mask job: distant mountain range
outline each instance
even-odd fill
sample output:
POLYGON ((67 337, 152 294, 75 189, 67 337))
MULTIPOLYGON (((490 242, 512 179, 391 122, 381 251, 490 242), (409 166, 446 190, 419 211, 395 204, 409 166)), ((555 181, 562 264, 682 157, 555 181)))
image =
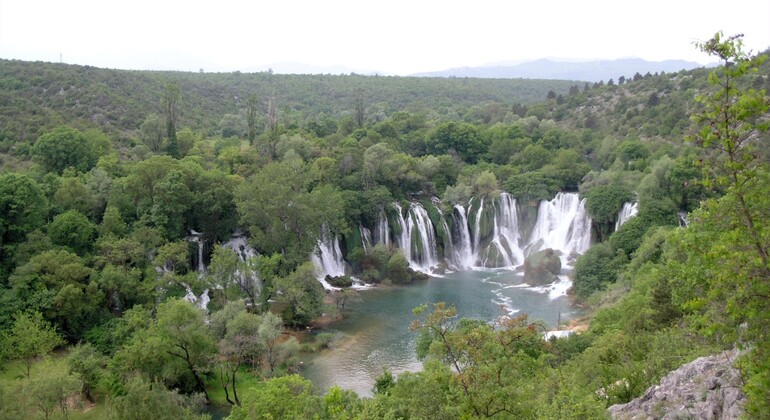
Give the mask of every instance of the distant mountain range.
POLYGON ((648 72, 653 73, 664 71, 668 73, 702 67, 699 63, 681 60, 651 61, 635 58, 624 59, 574 62, 543 59, 511 65, 495 65, 475 67, 463 67, 431 72, 416 73, 412 76, 425 77, 461 77, 484 78, 525 78, 529 79, 574 80, 593 82, 613 80, 617 81, 620 76, 631 77, 637 72, 643 75, 648 72))

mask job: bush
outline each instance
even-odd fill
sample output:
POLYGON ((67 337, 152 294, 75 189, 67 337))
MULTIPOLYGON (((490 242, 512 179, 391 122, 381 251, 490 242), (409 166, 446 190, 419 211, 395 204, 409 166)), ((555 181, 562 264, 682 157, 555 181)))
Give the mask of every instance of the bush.
POLYGON ((581 257, 577 261, 575 265, 575 278, 573 288, 577 298, 584 299, 605 286, 616 281, 618 275, 624 266, 628 263, 628 259, 622 249, 616 254, 610 244, 606 243, 601 243, 593 246, 581 257))

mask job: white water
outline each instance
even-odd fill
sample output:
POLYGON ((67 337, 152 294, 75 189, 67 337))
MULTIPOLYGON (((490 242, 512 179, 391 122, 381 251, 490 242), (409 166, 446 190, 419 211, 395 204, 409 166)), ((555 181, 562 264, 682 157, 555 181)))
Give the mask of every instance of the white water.
POLYGON ((499 207, 495 219, 495 230, 493 239, 493 243, 499 244, 499 248, 505 257, 507 266, 520 265, 524 263, 524 253, 520 246, 520 233, 518 223, 518 213, 515 199, 506 193, 501 193, 499 207))
POLYGON ((371 231, 367 228, 359 224, 359 230, 362 242, 362 246, 365 253, 369 253, 372 247, 372 238, 371 231))
MULTIPOLYGON (((249 245, 246 237, 239 232, 236 232, 229 241, 222 245, 235 251, 242 263, 246 263, 253 258, 257 257, 258 253, 249 245)), ((249 276, 249 281, 256 285, 261 293, 262 287, 262 282, 258 275, 257 271, 253 269, 246 273, 239 269, 235 273, 244 284, 245 276, 249 276)))
POLYGON ((333 239, 331 238, 327 228, 323 226, 316 251, 311 255, 311 259, 315 266, 317 278, 326 290, 339 290, 327 282, 325 278, 328 275, 332 277, 345 276, 345 263, 339 245, 339 238, 335 235, 333 239))
POLYGON ((528 244, 527 253, 532 253, 549 248, 560 251, 564 262, 572 255, 584 253, 590 246, 590 233, 591 221, 585 210, 585 200, 580 200, 577 193, 558 193, 552 201, 542 201, 539 206, 537 220, 528 244))
POLYGON ((632 202, 626 202, 621 209, 618 214, 617 220, 615 226, 615 232, 627 221, 638 214, 638 202, 630 203, 632 202))
POLYGON ((237 253, 241 261, 245 261, 258 255, 256 251, 248 244, 247 238, 240 233, 236 232, 229 241, 222 245, 230 248, 237 253))
POLYGON ((396 208, 398 217, 398 222, 401 232, 398 238, 398 246, 401 250, 401 251, 407 259, 411 264, 411 233, 408 228, 407 224, 404 218, 402 208, 399 204, 395 203, 392 205, 396 208))
POLYGON ((445 255, 448 255, 449 257, 445 259, 447 266, 452 269, 457 270, 458 268, 455 262, 455 257, 454 259, 456 253, 455 248, 452 242, 452 234, 450 230, 449 226, 444 215, 439 206, 439 202, 437 201, 433 203, 435 211, 439 213, 440 217, 441 225, 443 231, 445 235, 442 241, 445 255))
MULTIPOLYGON (((580 200, 578 193, 559 193, 553 200, 540 202, 536 223, 528 239, 524 239, 521 232, 519 211, 515 198, 506 193, 501 193, 499 199, 492 200, 480 198, 477 204, 471 200, 466 206, 455 205, 452 212, 452 229, 449 229, 445 216, 439 211, 442 220, 440 225, 449 237, 443 245, 444 255, 438 255, 436 230, 425 209, 420 203, 411 203, 406 213, 399 204, 393 203, 401 233, 391 235, 388 229, 388 222, 383 211, 378 218, 374 237, 375 243, 386 243, 387 238, 394 237, 397 246, 407 259, 413 269, 429 273, 442 261, 452 270, 464 270, 486 268, 519 268, 524 262, 526 255, 548 248, 561 252, 563 264, 567 264, 575 255, 584 253, 590 245, 591 221, 585 210, 585 200, 580 200), (469 212, 473 205, 477 205, 474 214, 469 221, 469 212), (491 225, 482 231, 483 220, 488 220, 491 225)), ((366 242, 366 228, 360 226, 362 241, 366 242)))
POLYGON ((375 230, 375 234, 374 239, 375 243, 381 243, 388 247, 390 246, 390 241, 389 228, 387 218, 385 213, 383 209, 379 214, 375 230))
MULTIPOLYGON (((485 199, 481 198, 478 210, 477 209, 475 224, 473 244, 474 260, 474 265, 478 259, 478 255, 480 248, 481 222, 483 214, 484 204, 484 200, 485 199)), ((469 212, 472 205, 469 202, 469 212)))
POLYGON ((454 265, 459 269, 471 269, 475 264, 475 257, 473 251, 465 208, 459 205, 454 205, 453 220, 459 234, 459 238, 453 249, 453 257, 454 265))
POLYGON ((408 225, 409 239, 415 234, 417 240, 421 245, 420 249, 412 250, 411 254, 408 258, 412 267, 427 272, 437 264, 437 257, 435 233, 434 227, 424 207, 418 203, 411 203, 410 208, 408 225))

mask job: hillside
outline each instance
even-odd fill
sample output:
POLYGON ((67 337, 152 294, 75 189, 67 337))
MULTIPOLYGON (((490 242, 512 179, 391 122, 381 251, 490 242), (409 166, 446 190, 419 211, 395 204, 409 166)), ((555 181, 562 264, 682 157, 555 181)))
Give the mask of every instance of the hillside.
POLYGON ((183 126, 213 134, 224 115, 245 112, 247 98, 255 94, 263 106, 269 96, 275 96, 277 108, 295 124, 304 124, 306 119, 327 116, 335 118, 353 113, 356 98, 359 93, 367 105, 371 118, 378 119, 377 112, 390 113, 400 111, 432 112, 441 115, 457 115, 459 111, 481 103, 496 102, 508 105, 541 101, 550 90, 564 94, 574 82, 546 80, 496 80, 337 75, 282 75, 266 73, 200 73, 112 70, 83 66, 11 60, 0 60, 0 136, 20 141, 34 140, 40 133, 40 128, 50 128, 62 123, 77 124, 89 123, 111 132, 136 130, 149 113, 160 113, 161 94, 166 83, 178 83, 181 93, 179 122, 183 126))

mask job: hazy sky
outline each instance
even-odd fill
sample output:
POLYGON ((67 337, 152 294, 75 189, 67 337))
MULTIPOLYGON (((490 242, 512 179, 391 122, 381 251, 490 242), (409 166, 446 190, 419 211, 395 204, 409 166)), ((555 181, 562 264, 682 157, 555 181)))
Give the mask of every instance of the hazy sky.
POLYGON ((227 71, 255 68, 289 60, 319 66, 341 65, 360 71, 377 71, 388 74, 404 74, 463 66, 476 66, 492 62, 550 57, 581 59, 604 59, 638 57, 650 60, 683 59, 705 63, 713 61, 693 48, 693 41, 709 39, 718 29, 728 34, 744 33, 746 49, 763 50, 770 45, 770 0, 646 0, 616 1, 584 0, 476 1, 398 0, 381 1, 353 0, 150 1, 22 0, 0 0, 0 58, 59 61, 110 68, 227 71))

